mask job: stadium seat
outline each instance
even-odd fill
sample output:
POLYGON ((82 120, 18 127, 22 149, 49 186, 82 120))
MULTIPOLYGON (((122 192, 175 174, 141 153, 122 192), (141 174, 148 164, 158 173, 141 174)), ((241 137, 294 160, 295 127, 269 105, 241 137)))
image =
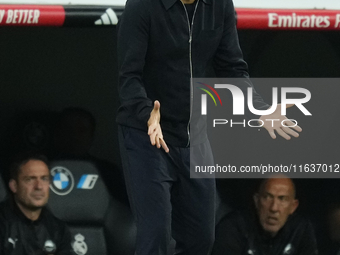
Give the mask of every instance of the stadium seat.
POLYGON ((73 239, 72 245, 77 255, 130 255, 134 254, 134 246, 136 230, 130 210, 125 206, 110 196, 99 173, 94 164, 86 161, 64 160, 60 160, 51 162, 51 171, 52 179, 50 187, 51 190, 50 195, 49 206, 54 215, 60 219, 65 221, 69 225, 73 239))

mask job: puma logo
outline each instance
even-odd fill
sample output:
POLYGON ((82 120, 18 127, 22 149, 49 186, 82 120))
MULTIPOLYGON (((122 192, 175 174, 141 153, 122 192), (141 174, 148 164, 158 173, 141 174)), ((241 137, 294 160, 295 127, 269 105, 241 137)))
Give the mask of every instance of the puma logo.
POLYGON ((16 242, 19 240, 16 238, 13 240, 12 238, 8 238, 8 242, 13 244, 13 248, 15 248, 16 242))

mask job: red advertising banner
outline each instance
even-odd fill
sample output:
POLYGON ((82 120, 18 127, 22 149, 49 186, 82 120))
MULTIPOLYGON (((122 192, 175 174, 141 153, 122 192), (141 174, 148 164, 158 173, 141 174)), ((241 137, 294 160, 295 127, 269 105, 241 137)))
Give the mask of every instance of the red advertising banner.
POLYGON ((237 25, 238 29, 248 29, 281 30, 340 30, 340 10, 299 10, 269 9, 247 9, 239 8, 236 9, 237 15, 237 25))
MULTIPOLYGON (((116 25, 120 16, 124 10, 124 6, 73 6, 41 5, 0 5, 0 26, 79 26, 116 25)), ((237 18, 237 29, 244 29, 282 30, 340 30, 340 10, 310 10, 288 9, 262 9, 236 8, 237 18)))
POLYGON ((65 19, 65 9, 61 6, 52 6, 28 5, 0 5, 0 26, 63 26, 65 19))

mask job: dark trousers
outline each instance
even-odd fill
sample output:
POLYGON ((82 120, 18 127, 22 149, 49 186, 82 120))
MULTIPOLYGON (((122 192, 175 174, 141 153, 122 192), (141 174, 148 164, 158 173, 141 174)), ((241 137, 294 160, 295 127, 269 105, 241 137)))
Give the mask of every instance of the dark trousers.
MULTIPOLYGON (((123 126, 119 126, 119 140, 125 179, 130 202, 137 226, 136 255, 170 255, 174 254, 191 255, 206 255, 210 254, 214 239, 215 213, 215 179, 190 179, 190 148, 180 148, 167 145, 171 151, 167 154, 163 150, 151 145, 149 137, 145 131, 123 126), (177 245, 174 251, 174 241, 177 245)), ((199 157, 212 157, 209 141, 196 147, 199 152, 199 157)))

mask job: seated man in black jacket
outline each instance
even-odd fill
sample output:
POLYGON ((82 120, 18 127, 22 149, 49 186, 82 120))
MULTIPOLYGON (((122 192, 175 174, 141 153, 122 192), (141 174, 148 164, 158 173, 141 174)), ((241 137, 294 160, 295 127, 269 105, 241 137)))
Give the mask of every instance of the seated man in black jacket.
POLYGON ((20 155, 12 165, 10 172, 10 178, 9 185, 12 195, 9 199, 0 204, 0 255, 30 255, 34 254, 38 255, 42 254, 55 255, 69 255, 74 254, 71 247, 71 236, 65 224, 52 215, 52 213, 45 207, 47 203, 49 195, 50 174, 46 158, 41 155, 30 154, 20 155))
POLYGON ((283 176, 277 178, 272 178, 264 180, 261 184, 258 193, 254 195, 255 206, 257 210, 257 214, 248 215, 239 213, 232 213, 222 220, 216 230, 216 239, 212 255, 310 255, 314 255, 318 254, 315 236, 310 222, 294 213, 297 208, 299 203, 295 196, 295 187, 292 180, 283 176))

